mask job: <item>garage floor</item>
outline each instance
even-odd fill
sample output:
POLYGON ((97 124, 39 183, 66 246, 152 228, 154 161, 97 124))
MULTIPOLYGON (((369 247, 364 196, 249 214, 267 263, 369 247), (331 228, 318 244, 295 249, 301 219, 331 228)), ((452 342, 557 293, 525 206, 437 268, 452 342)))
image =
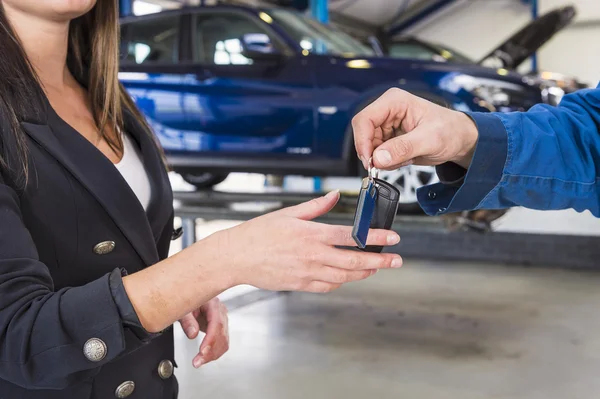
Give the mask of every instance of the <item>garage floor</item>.
POLYGON ((231 349, 224 359, 195 371, 190 364, 199 342, 190 342, 177 330, 176 343, 181 399, 211 398, 280 399, 379 398, 455 398, 466 399, 499 398, 597 398, 600 394, 600 274, 537 268, 533 269, 477 264, 471 265, 408 261, 401 270, 382 271, 369 280, 347 286, 330 295, 289 294, 280 295, 234 310, 230 313, 231 349))

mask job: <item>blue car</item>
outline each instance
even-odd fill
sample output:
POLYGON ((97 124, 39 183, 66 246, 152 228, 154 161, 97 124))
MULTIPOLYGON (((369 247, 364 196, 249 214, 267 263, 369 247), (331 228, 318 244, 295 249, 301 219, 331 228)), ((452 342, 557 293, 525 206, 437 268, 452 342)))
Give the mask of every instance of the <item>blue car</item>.
MULTIPOLYGON (((338 30, 321 24, 297 12, 284 9, 231 6, 213 6, 181 9, 140 17, 122 18, 122 48, 123 56, 120 79, 150 123, 165 151, 169 165, 187 181, 202 189, 219 183, 231 172, 251 172, 282 175, 329 176, 360 176, 365 174, 355 154, 350 120, 358 111, 390 88, 398 87, 442 105, 459 110, 488 111, 525 110, 543 100, 540 87, 519 75, 504 69, 497 70, 473 65, 445 64, 432 61, 385 58, 377 56, 372 49, 338 30)), ((434 182, 436 178, 433 168, 412 166, 384 175, 402 190, 401 212, 417 209, 415 190, 422 185, 434 182)))

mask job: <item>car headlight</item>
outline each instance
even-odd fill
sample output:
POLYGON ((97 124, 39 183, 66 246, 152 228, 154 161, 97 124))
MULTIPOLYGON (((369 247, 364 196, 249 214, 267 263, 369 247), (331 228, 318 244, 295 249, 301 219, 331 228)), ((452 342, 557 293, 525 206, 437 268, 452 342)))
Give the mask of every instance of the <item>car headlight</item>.
POLYGON ((479 106, 489 109, 493 111, 510 105, 512 100, 511 93, 518 93, 523 91, 522 85, 495 79, 485 78, 480 78, 463 74, 451 74, 440 81, 440 86, 447 91, 454 93, 464 90, 475 96, 479 106))

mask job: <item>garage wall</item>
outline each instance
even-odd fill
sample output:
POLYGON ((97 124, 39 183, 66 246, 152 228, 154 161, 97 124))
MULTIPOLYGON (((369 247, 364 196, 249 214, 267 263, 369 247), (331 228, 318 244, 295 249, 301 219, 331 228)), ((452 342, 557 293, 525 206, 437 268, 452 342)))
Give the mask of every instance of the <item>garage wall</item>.
MULTIPOLYGON (((421 22, 406 33, 428 40, 442 43, 452 47, 476 59, 483 57, 493 48, 531 20, 530 7, 519 0, 460 0, 441 12, 421 22)), ((578 16, 574 24, 560 32, 540 50, 538 58, 539 68, 577 76, 588 83, 595 85, 600 79, 600 52, 597 45, 600 39, 600 0, 538 0, 540 13, 542 13, 563 5, 572 4, 578 8, 578 16), (582 43, 586 44, 587 48, 582 47, 582 43)))
MULTIPOLYGON (((596 85, 600 79, 600 34, 600 0, 570 0, 577 7, 578 13, 576 20, 573 24, 558 34, 539 51, 539 65, 546 69, 574 75, 591 84, 596 85)), ((540 0, 540 12, 544 12, 556 7, 570 3, 563 0, 540 0)))

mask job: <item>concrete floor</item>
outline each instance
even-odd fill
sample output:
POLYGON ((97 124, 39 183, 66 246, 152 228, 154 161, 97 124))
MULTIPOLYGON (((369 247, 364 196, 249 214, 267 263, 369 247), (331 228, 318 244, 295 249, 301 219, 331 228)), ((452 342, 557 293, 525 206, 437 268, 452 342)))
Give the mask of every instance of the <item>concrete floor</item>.
POLYGON ((182 399, 211 398, 301 399, 360 398, 479 399, 486 398, 579 399, 598 398, 600 390, 600 274, 473 264, 469 265, 408 261, 402 269, 380 272, 369 280, 347 286, 330 295, 289 294, 281 295, 234 310, 230 313, 231 349, 224 359, 195 371, 190 364, 199 342, 189 342, 177 329, 176 344, 182 399))

